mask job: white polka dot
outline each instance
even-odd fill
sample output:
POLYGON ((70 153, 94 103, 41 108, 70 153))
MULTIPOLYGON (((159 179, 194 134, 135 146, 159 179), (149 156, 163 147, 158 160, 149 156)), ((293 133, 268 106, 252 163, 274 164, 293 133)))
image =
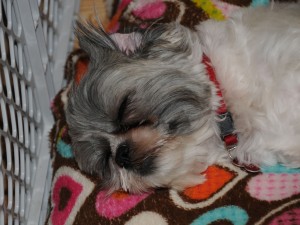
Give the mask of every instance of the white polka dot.
POLYGON ((166 219, 159 214, 154 212, 149 211, 145 211, 145 212, 140 213, 137 215, 133 217, 127 222, 126 221, 125 225, 142 225, 140 224, 147 225, 168 225, 166 219))

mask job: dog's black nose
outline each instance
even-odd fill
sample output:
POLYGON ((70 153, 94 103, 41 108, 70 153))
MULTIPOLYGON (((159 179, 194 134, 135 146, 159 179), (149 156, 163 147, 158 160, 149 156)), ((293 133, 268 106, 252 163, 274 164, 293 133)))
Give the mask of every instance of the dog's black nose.
POLYGON ((116 152, 115 161, 119 167, 123 168, 127 169, 131 167, 130 156, 130 147, 128 143, 121 143, 117 148, 116 152))

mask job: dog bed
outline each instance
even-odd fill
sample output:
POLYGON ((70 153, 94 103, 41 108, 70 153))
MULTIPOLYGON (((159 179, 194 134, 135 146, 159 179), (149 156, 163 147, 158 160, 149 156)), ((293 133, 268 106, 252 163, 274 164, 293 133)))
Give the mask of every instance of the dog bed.
MULTIPOLYGON (((119 191, 107 196, 105 191, 100 189, 100 181, 97 177, 86 174, 79 170, 73 156, 64 113, 64 105, 67 99, 68 85, 56 95, 51 105, 55 121, 50 137, 53 172, 52 186, 49 202, 49 213, 46 223, 55 225, 72 224, 80 225, 84 224, 95 225, 117 224, 136 225, 164 225, 168 224, 177 225, 197 225, 216 224, 252 225, 256 224, 271 225, 292 225, 300 224, 300 169, 289 169, 279 165, 271 167, 262 168, 260 173, 250 174, 231 164, 209 166, 206 172, 207 182, 187 189, 182 192, 166 189, 161 189, 139 195, 134 195, 119 191)), ((229 14, 238 7, 255 7, 259 5, 269 4, 268 0, 179 0, 142 0, 138 1, 122 0, 108 3, 111 15, 111 20, 107 27, 108 32, 121 31, 132 25, 144 28, 158 21, 162 23, 176 21, 192 29, 197 24, 209 18, 220 20, 226 19, 229 14)), ((88 60, 82 50, 76 50, 69 57, 66 63, 66 78, 80 77, 87 68, 88 60), (74 64, 74 58, 78 59, 74 64)))

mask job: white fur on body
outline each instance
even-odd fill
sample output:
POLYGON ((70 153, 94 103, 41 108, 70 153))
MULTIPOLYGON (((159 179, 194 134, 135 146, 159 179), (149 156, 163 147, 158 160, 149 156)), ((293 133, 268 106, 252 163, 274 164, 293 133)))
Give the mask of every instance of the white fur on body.
POLYGON ((300 167, 300 161, 300 7, 298 3, 288 6, 281 5, 257 9, 243 9, 236 12, 228 20, 220 22, 208 21, 197 27, 197 31, 201 40, 203 50, 211 60, 212 64, 215 69, 217 78, 220 83, 224 98, 229 110, 232 114, 239 141, 235 154, 241 162, 252 163, 259 165, 272 165, 278 162, 291 167, 300 167))

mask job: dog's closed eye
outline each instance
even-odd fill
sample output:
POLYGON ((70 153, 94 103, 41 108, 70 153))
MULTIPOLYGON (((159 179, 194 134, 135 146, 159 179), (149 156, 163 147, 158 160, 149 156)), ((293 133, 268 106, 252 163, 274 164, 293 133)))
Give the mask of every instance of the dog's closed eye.
POLYGON ((121 123, 119 127, 119 130, 114 133, 124 133, 129 130, 132 129, 139 127, 148 126, 152 125, 154 123, 150 120, 143 120, 139 121, 135 121, 128 123, 121 123))
POLYGON ((119 125, 119 129, 116 132, 116 133, 121 132, 125 132, 129 130, 137 127, 146 126, 153 124, 153 121, 149 119, 145 118, 146 119, 138 118, 128 119, 130 112, 129 105, 131 100, 130 99, 130 93, 123 98, 119 107, 117 117, 117 121, 119 125))
POLYGON ((178 121, 174 120, 172 121, 170 121, 169 124, 169 128, 170 132, 175 131, 178 127, 180 125, 178 121))
POLYGON ((123 99, 119 107, 117 118, 118 122, 121 123, 123 122, 125 111, 128 105, 129 101, 129 95, 126 95, 123 99))

